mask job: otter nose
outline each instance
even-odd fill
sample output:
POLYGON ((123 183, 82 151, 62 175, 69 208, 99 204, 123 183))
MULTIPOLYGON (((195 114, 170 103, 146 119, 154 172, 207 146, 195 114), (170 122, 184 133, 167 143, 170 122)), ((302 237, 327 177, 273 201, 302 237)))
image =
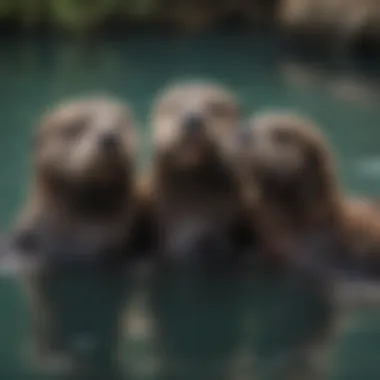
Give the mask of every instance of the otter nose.
POLYGON ((101 147, 106 150, 112 150, 117 148, 118 143, 118 139, 115 133, 108 133, 101 136, 100 143, 101 147))
POLYGON ((202 115, 196 114, 190 114, 185 118, 183 126, 185 130, 185 133, 189 135, 197 135, 203 133, 205 128, 205 123, 204 119, 202 115))

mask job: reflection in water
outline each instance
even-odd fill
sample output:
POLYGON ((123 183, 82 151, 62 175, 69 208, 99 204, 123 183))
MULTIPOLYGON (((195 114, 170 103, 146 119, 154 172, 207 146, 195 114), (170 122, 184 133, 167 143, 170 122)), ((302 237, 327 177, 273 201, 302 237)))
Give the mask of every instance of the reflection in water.
POLYGON ((235 352, 241 340, 241 324, 242 312, 241 291, 242 279, 239 273, 230 268, 232 273, 210 273, 206 274, 184 270, 171 268, 154 274, 151 281, 150 302, 151 310, 156 322, 158 338, 161 346, 159 354, 162 361, 161 379, 207 379, 211 378, 228 379, 235 352))
MULTIPOLYGON (((292 273, 287 275, 266 275, 260 271, 247 268, 239 274, 204 277, 193 273, 163 273, 153 276, 138 290, 117 276, 89 275, 44 277, 43 294, 51 300, 58 317, 54 338, 60 349, 71 354, 70 359, 79 365, 74 372, 67 368, 62 368, 63 361, 52 363, 62 365, 59 369, 50 367, 44 356, 42 364, 45 368, 45 379, 171 379, 210 378, 280 380, 297 378, 306 379, 325 379, 323 373, 334 374, 337 379, 347 379, 341 375, 347 371, 348 362, 339 360, 341 355, 354 359, 359 353, 356 341, 360 343, 361 362, 355 362, 356 374, 366 371, 368 380, 375 380, 369 368, 363 368, 363 359, 376 372, 375 361, 376 321, 380 312, 372 307, 379 303, 379 287, 372 288, 344 287, 343 291, 346 299, 356 302, 353 290, 374 295, 369 301, 370 309, 356 310, 343 304, 341 309, 332 308, 335 295, 331 286, 313 278, 292 273), (117 321, 121 318, 125 333, 119 333, 117 321), (128 310, 124 316, 120 313, 128 298, 128 310), (115 351, 121 362, 121 367, 115 365, 115 351), (342 339, 345 345, 340 353, 337 345, 342 339), (371 344, 371 352, 364 349, 367 343, 371 344), (164 327, 165 340, 159 335, 164 327), (160 320, 152 319, 153 315, 160 316, 160 320), (358 322, 358 316, 364 319, 364 323, 358 322), (134 298, 128 297, 133 288, 134 298), (165 325, 156 325, 159 320, 165 325)), ((17 345, 13 353, 20 361, 20 349, 30 331, 17 338, 17 345)), ((10 304, 11 309, 3 316, 9 318, 18 310, 10 304)), ((32 376, 36 374, 29 364, 23 362, 23 366, 32 376)), ((14 324, 21 322, 14 318, 14 324)), ((3 293, 2 297, 12 295, 3 293)))
POLYGON ((54 273, 28 279, 33 282, 31 290, 32 301, 30 310, 33 324, 31 324, 33 357, 38 373, 45 373, 56 376, 66 374, 64 378, 83 379, 105 378, 114 379, 120 378, 119 369, 116 358, 120 335, 120 323, 121 315, 127 296, 126 288, 130 288, 125 282, 124 274, 106 273, 79 273, 71 274, 54 273))

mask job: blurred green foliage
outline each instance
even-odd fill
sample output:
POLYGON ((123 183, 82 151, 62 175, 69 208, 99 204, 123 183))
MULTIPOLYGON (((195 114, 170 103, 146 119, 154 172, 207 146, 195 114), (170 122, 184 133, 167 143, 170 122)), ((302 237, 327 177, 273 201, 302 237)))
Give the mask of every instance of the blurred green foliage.
POLYGON ((138 22, 162 22, 177 27, 198 29, 212 26, 232 13, 237 13, 243 18, 253 21, 260 12, 260 4, 265 4, 265 0, 136 0, 0 0, 0 24, 5 22, 20 26, 37 27, 41 25, 47 25, 51 27, 58 27, 65 30, 78 32, 83 31, 93 31, 102 27, 118 23, 123 26, 138 22))

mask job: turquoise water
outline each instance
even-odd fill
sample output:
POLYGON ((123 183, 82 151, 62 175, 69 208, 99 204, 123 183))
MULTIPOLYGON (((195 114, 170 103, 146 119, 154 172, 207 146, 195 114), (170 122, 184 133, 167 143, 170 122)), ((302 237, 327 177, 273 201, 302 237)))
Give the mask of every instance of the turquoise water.
MULTIPOLYGON (((30 163, 31 136, 40 115, 59 100, 92 93, 110 93, 131 103, 141 128, 142 139, 141 164, 148 162, 150 149, 148 126, 150 108, 155 95, 166 84, 183 79, 203 79, 221 81, 241 97, 246 114, 269 108, 291 108, 315 119, 322 127, 333 146, 336 154, 340 179, 347 192, 365 195, 380 195, 380 116, 378 80, 374 73, 351 72, 352 64, 321 61, 313 65, 303 65, 285 56, 275 38, 247 33, 234 33, 224 34, 220 32, 203 36, 170 36, 160 33, 132 34, 126 38, 114 37, 100 38, 91 45, 83 45, 67 39, 58 38, 41 41, 31 37, 3 38, 0 50, 0 112, 2 119, 0 130, 0 192, 1 206, 0 225, 2 229, 9 228, 25 192, 30 163)), ((349 380, 353 379, 372 380, 380 378, 379 351, 375 352, 377 337, 370 328, 377 316, 365 315, 355 319, 357 326, 344 335, 340 375, 336 374, 336 379, 349 380)), ((7 280, 2 280, 0 290, 2 300, 0 338, 0 377, 6 379, 22 374, 20 350, 25 338, 25 313, 14 286, 7 280)), ((151 348, 152 342, 141 343, 136 337, 133 344, 132 360, 142 373, 148 373, 148 358, 142 359, 151 348)))

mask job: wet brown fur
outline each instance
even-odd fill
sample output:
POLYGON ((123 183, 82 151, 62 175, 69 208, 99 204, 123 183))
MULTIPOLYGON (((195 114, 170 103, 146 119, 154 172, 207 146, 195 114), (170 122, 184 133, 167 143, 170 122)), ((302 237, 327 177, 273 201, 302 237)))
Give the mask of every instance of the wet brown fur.
POLYGON ((178 222, 190 219, 194 215, 216 225, 222 220, 238 231, 242 227, 240 221, 246 210, 241 198, 237 178, 229 166, 227 155, 227 148, 222 145, 238 126, 239 118, 237 102, 226 90, 218 86, 203 84, 191 83, 170 87, 156 102, 153 115, 153 133, 156 137, 154 157, 152 166, 140 179, 140 192, 150 204, 158 224, 164 228, 156 231, 160 241, 159 245, 164 252, 168 247, 166 239, 168 231, 178 229, 178 222), (175 133, 181 129, 182 117, 178 111, 186 110, 187 100, 196 102, 192 110, 204 112, 206 126, 212 134, 210 142, 218 147, 216 152, 212 146, 202 157, 198 157, 199 163, 193 167, 181 163, 181 148, 177 149, 176 144, 179 140, 178 135, 166 146, 164 141, 162 149, 160 139, 166 140, 166 114, 173 116, 175 133))
MULTIPOLYGON (((129 136, 131 147, 126 148, 132 151, 127 153, 132 155, 133 144, 136 137, 129 109, 114 99, 105 97, 93 97, 95 98, 83 99, 64 103, 54 109, 43 117, 35 134, 35 148, 33 156, 34 167, 30 190, 27 195, 27 199, 21 211, 19 224, 26 224, 42 211, 48 208, 59 214, 60 218, 68 218, 70 223, 79 220, 85 221, 88 216, 86 210, 80 208, 80 203, 86 199, 84 193, 94 186, 110 183, 111 189, 113 181, 115 186, 124 187, 119 196, 122 205, 112 210, 104 210, 107 216, 102 214, 93 204, 94 212, 99 211, 99 217, 113 218, 117 214, 131 213, 128 202, 133 192, 134 157, 125 157, 125 161, 115 162, 117 166, 113 168, 106 165, 97 169, 98 173, 93 178, 84 174, 78 178, 70 177, 70 173, 59 173, 59 162, 55 173, 55 168, 46 168, 43 159, 39 159, 39 152, 42 145, 54 144, 53 139, 60 139, 60 135, 70 128, 75 128, 76 123, 80 129, 80 123, 87 124, 87 128, 91 128, 91 123, 96 123, 96 118, 105 113, 110 113, 108 122, 121 124, 127 122, 131 124, 122 133, 129 136), (107 170, 114 169, 120 173, 112 173, 112 177, 108 178, 107 170), (127 119, 123 119, 125 112, 127 119)), ((65 155, 54 157, 64 161, 65 155)), ((74 146, 76 141, 66 142, 74 146)), ((103 203, 109 203, 109 199, 105 199, 103 203)), ((89 221, 95 216, 91 214, 89 221)), ((107 192, 106 185, 103 192, 107 192)))
POLYGON ((277 260, 284 256, 301 237, 317 230, 323 230, 339 224, 342 217, 342 198, 339 186, 337 182, 333 160, 331 156, 331 150, 316 126, 310 121, 292 114, 269 114, 250 119, 247 131, 251 136, 252 142, 247 144, 239 154, 242 159, 242 166, 246 168, 247 177, 251 177, 259 186, 259 198, 255 205, 255 218, 262 249, 267 254, 277 260), (281 144, 286 144, 285 150, 281 151, 281 144))
POLYGON ((304 238, 311 234, 330 235, 334 241, 331 249, 332 255, 338 255, 340 260, 355 266, 355 262, 364 266, 366 261, 378 267, 380 248, 380 208, 375 200, 355 198, 345 196, 338 182, 332 150, 319 128, 312 121, 290 113, 269 113, 251 119, 247 130, 251 137, 252 143, 242 147, 240 154, 242 164, 245 168, 247 176, 251 176, 260 189, 259 199, 255 204, 254 218, 263 251, 275 260, 286 257, 304 238))

